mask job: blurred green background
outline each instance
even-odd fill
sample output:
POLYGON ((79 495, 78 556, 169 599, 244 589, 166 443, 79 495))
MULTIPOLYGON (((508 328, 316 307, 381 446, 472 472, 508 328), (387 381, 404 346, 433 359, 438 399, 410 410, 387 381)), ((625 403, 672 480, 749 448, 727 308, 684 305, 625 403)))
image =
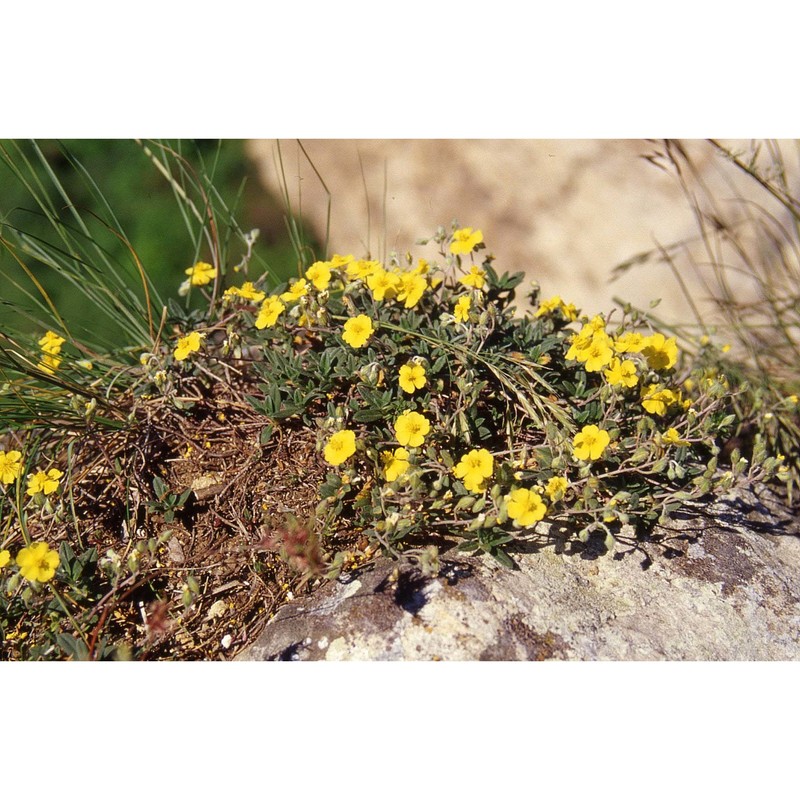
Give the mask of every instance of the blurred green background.
MULTIPOLYGON (((70 163, 66 150, 84 166, 111 208, 119 224, 163 298, 177 298, 177 288, 186 277, 183 271, 194 263, 195 248, 170 185, 135 140, 80 140, 38 140, 38 145, 74 203, 91 223, 93 213, 110 225, 109 213, 94 197, 85 177, 70 163)), ((204 165, 217 189, 244 232, 258 227, 260 233, 251 263, 250 279, 267 270, 275 277, 271 284, 297 275, 298 266, 281 205, 261 187, 253 165, 247 160, 243 140, 183 140, 170 143, 197 169, 204 165)), ((0 229, 5 237, 13 240, 12 227, 54 243, 58 240, 50 224, 38 213, 29 193, 5 163, 0 162, 0 229)), ((64 317, 82 327, 98 324, 84 298, 56 274, 31 259, 26 259, 64 317)), ((127 264, 133 260, 124 244, 98 224, 91 229, 114 259, 127 264)), ((31 285, 9 253, 0 247, 0 275, 12 275, 23 284, 31 285)), ((1 299, 24 306, 29 302, 7 279, 0 288, 1 299)), ((228 267, 237 262, 245 248, 232 242, 228 267)), ((201 249, 199 260, 210 260, 210 254, 201 249)), ((230 275, 226 283, 241 282, 239 276, 230 275)), ((48 181, 43 169, 36 168, 46 186, 48 181)), ((28 153, 28 143, 16 142, 28 153)))

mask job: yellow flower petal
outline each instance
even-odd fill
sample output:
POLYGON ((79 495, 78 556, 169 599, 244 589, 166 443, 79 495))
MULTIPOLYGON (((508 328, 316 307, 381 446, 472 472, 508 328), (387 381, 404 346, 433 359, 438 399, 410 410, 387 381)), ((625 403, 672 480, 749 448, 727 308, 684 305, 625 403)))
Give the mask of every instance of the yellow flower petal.
POLYGON ((324 449, 323 455, 326 461, 331 465, 336 466, 340 464, 355 453, 356 449, 355 431, 345 429, 332 435, 324 449))

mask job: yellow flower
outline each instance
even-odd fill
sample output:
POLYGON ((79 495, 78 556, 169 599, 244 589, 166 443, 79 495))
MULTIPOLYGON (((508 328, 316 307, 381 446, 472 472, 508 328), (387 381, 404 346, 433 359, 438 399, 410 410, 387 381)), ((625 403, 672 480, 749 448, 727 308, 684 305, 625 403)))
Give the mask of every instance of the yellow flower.
POLYGON ((467 294, 458 299, 453 312, 456 320, 463 323, 467 322, 469 318, 469 312, 471 305, 471 299, 467 294))
MULTIPOLYGON (((606 348, 610 350, 611 340, 605 331, 603 318, 598 315, 582 326, 581 331, 573 335, 571 339, 571 346, 566 355, 567 359, 585 362, 590 356, 589 350, 594 347, 595 355, 599 348, 604 352, 606 348), (602 342, 605 348, 599 347, 602 342)), ((609 361, 612 354, 612 351, 609 356, 609 361)))
POLYGON ((377 261, 362 260, 352 261, 347 266, 346 271, 347 277, 353 280, 366 280, 372 273, 378 269, 382 269, 381 263, 377 261))
POLYGON ((540 317, 554 312, 562 307, 563 303, 561 298, 558 294, 546 300, 544 300, 539 303, 539 307, 534 317, 540 317))
POLYGON ((598 314, 593 317, 586 325, 587 328, 595 333, 601 332, 605 332, 605 321, 602 315, 598 314))
POLYGON ((577 319, 578 314, 578 310, 576 306, 572 303, 566 304, 562 303, 561 310, 565 318, 569 321, 573 321, 577 319))
POLYGON ((204 335, 192 330, 187 336, 179 338, 177 345, 174 351, 174 356, 177 361, 181 361, 186 359, 190 353, 199 351, 201 344, 204 335))
POLYGON ((335 253, 331 258, 329 262, 330 266, 335 269, 345 267, 351 263, 355 258, 351 255, 342 256, 335 253))
POLYGON ((26 494, 32 497, 40 492, 46 495, 52 494, 58 489, 60 480, 64 473, 59 470, 52 467, 47 473, 41 470, 28 476, 27 480, 28 484, 26 494))
POLYGON ((412 272, 418 275, 425 275, 430 271, 430 267, 429 263, 426 259, 420 258, 417 265, 412 272))
POLYGON ((266 294, 262 291, 256 290, 253 283, 248 281, 244 283, 241 287, 231 287, 225 290, 223 297, 227 299, 231 298, 238 297, 244 300, 250 300, 254 302, 260 302, 264 300, 266 294))
POLYGON ((261 329, 274 326, 280 314, 284 311, 286 307, 277 297, 269 296, 263 302, 259 313, 255 323, 256 328, 261 329))
POLYGON ((0 481, 4 484, 11 484, 20 477, 22 469, 21 456, 21 452, 14 450, 7 451, 0 451, 0 481))
POLYGON ((398 300, 404 302, 405 308, 412 308, 417 305, 427 287, 427 280, 421 275, 414 272, 406 272, 399 275, 399 285, 397 297, 398 300))
POLYGON ((482 448, 472 450, 463 456, 453 470, 456 477, 462 480, 466 489, 471 492, 478 493, 482 492, 484 488, 484 481, 493 475, 494 459, 488 450, 482 448))
POLYGON ((367 316, 362 314, 354 318, 348 319, 344 326, 344 332, 342 337, 345 342, 354 348, 360 348, 366 343, 374 331, 372 320, 367 316))
POLYGON ((57 356, 50 353, 44 353, 41 362, 36 366, 43 372, 51 374, 58 368, 62 360, 62 359, 57 356))
POLYGON ((394 450, 394 453, 386 452, 381 454, 384 468, 384 476, 386 480, 390 482, 395 480, 409 469, 409 453, 404 447, 399 447, 394 450))
POLYGON ((611 347, 611 340, 609 336, 603 332, 599 332, 593 336, 586 348, 579 350, 577 360, 584 362, 584 367, 587 372, 599 372, 602 368, 610 363, 613 357, 613 351, 611 347))
POLYGON ((525 488, 521 488, 512 491, 507 497, 508 516, 514 521, 514 527, 530 527, 543 518, 547 511, 547 507, 538 493, 525 488))
POLYGON ((400 367, 399 374, 399 384, 402 390, 411 394, 417 389, 421 389, 425 385, 427 381, 424 367, 420 364, 411 362, 400 367))
POLYGON ((681 392, 667 389, 662 389, 657 385, 652 385, 642 390, 642 405, 648 413, 664 416, 670 406, 680 404, 682 400, 681 392))
POLYGON ((48 354, 57 355, 60 351, 65 339, 52 331, 48 330, 42 338, 38 342, 43 352, 48 354))
POLYGON ((481 289, 485 282, 486 273, 476 265, 472 265, 469 273, 461 277, 458 281, 463 285, 477 289, 481 289))
POLYGON ((566 478, 562 476, 555 476, 550 478, 545 487, 545 493, 551 501, 556 501, 561 499, 564 495, 568 487, 568 482, 566 478))
POLYGON ((595 425, 586 425, 580 432, 576 434, 573 440, 573 448, 574 454, 578 459, 585 460, 595 460, 600 458, 611 440, 607 431, 599 428, 595 425))
POLYGON ((686 446, 690 444, 689 441, 681 439, 679 433, 674 427, 670 427, 666 432, 661 435, 662 442, 678 446, 686 446))
POLYGON ((293 281, 288 290, 280 295, 280 299, 287 302, 296 302, 302 297, 307 295, 308 289, 307 281, 302 278, 295 281, 293 281))
POLYGON ((450 253, 456 255, 469 253, 479 244, 483 241, 482 231, 478 230, 473 232, 472 228, 457 229, 453 234, 453 239, 450 245, 450 253))
POLYGON ((333 434, 324 449, 324 458, 331 465, 336 466, 340 464, 355 453, 356 449, 355 438, 355 433, 351 430, 346 429, 333 434))
POLYGON ((305 273, 305 277, 320 291, 327 289, 331 279, 331 266, 330 262, 318 261, 312 264, 305 273))
POLYGON ((57 552, 50 549, 46 542, 38 542, 30 545, 19 552, 16 558, 16 562, 19 567, 21 576, 29 581, 47 582, 52 579, 59 564, 59 556, 57 552))
POLYGON ((651 369, 658 370, 670 369, 677 362, 678 350, 675 338, 666 339, 662 333, 657 333, 645 338, 641 352, 646 357, 648 365, 651 369))
POLYGON ((632 352, 641 352, 645 344, 645 338, 640 332, 625 332, 614 341, 614 348, 617 353, 632 352))
POLYGON ((197 262, 194 266, 190 267, 185 270, 185 274, 189 276, 190 282, 192 286, 201 286, 206 285, 212 281, 217 275, 217 271, 212 265, 205 262, 197 262))
POLYGON ((367 278, 367 285, 372 292, 374 299, 378 301, 390 300, 395 296, 400 280, 399 276, 393 273, 387 271, 379 267, 374 270, 367 278))
POLYGON ((3 549, 5 550, 0 551, 0 568, 5 567, 9 563, 10 559, 10 551, 3 549))
POLYGON ((623 385, 629 388, 635 386, 638 382, 638 376, 636 372, 636 366, 634 362, 629 360, 621 360, 615 357, 609 362, 608 368, 603 374, 610 385, 623 385))
POLYGON ((397 441, 401 446, 417 447, 423 445, 424 437, 430 432, 430 421, 423 415, 413 411, 406 410, 397 418, 394 424, 394 428, 397 441))

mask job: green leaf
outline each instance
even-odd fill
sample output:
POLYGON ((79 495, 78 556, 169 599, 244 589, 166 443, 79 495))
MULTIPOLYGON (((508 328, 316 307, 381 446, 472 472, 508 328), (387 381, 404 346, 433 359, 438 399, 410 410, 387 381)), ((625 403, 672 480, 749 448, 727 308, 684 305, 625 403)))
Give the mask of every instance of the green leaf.
POLYGON ((269 442, 275 430, 275 429, 272 423, 267 423, 261 432, 259 439, 260 444, 264 445, 269 442))
POLYGON ((357 422, 374 422, 383 419, 386 415, 386 410, 370 408, 362 409, 353 414, 353 420, 357 422))
POLYGON ((83 641, 65 633, 58 633, 56 636, 56 642, 59 647, 67 656, 71 656, 76 660, 84 661, 88 659, 88 649, 83 641))
POLYGON ((455 512, 467 510, 473 507, 476 499, 474 495, 468 495, 459 499, 454 508, 455 512))
POLYGON ((515 568, 515 563, 507 553, 501 549, 496 548, 492 548, 489 554, 499 563, 504 567, 511 569, 515 568))
POLYGON ((433 375, 439 372, 446 366, 448 360, 446 354, 442 354, 444 355, 439 356, 433 364, 430 371, 433 375))
POLYGON ((169 488, 165 482, 157 475, 153 477, 152 483, 154 491, 158 500, 162 502, 169 492, 169 488))

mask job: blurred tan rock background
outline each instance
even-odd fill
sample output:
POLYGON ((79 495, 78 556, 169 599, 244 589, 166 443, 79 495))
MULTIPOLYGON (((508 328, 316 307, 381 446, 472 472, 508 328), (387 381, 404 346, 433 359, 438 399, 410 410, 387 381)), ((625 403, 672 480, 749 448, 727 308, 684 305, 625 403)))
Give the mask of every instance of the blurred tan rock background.
MULTIPOLYGON (((413 243, 457 219, 460 225, 480 228, 499 271, 522 269, 541 284, 544 298, 557 293, 590 313, 609 309, 615 295, 644 308, 654 298, 663 299, 657 313, 667 319, 685 319, 689 310, 667 265, 654 264, 630 270, 611 283, 612 268, 641 252, 698 234, 693 213, 674 176, 645 158, 660 148, 656 140, 332 140, 303 140, 304 153, 295 141, 280 141, 288 193, 321 242, 325 240, 329 198, 322 181, 330 192, 329 255, 335 252, 384 258, 390 250, 414 250, 413 243)), ((751 198, 757 189, 753 181, 734 169, 707 141, 692 140, 682 142, 699 171, 697 177, 730 212, 738 194, 751 198)), ((265 187, 277 197, 282 193, 276 141, 252 140, 247 145, 265 187)), ((698 300, 705 291, 683 275, 698 300)), ((751 143, 725 141, 726 146, 747 149, 751 143)))

